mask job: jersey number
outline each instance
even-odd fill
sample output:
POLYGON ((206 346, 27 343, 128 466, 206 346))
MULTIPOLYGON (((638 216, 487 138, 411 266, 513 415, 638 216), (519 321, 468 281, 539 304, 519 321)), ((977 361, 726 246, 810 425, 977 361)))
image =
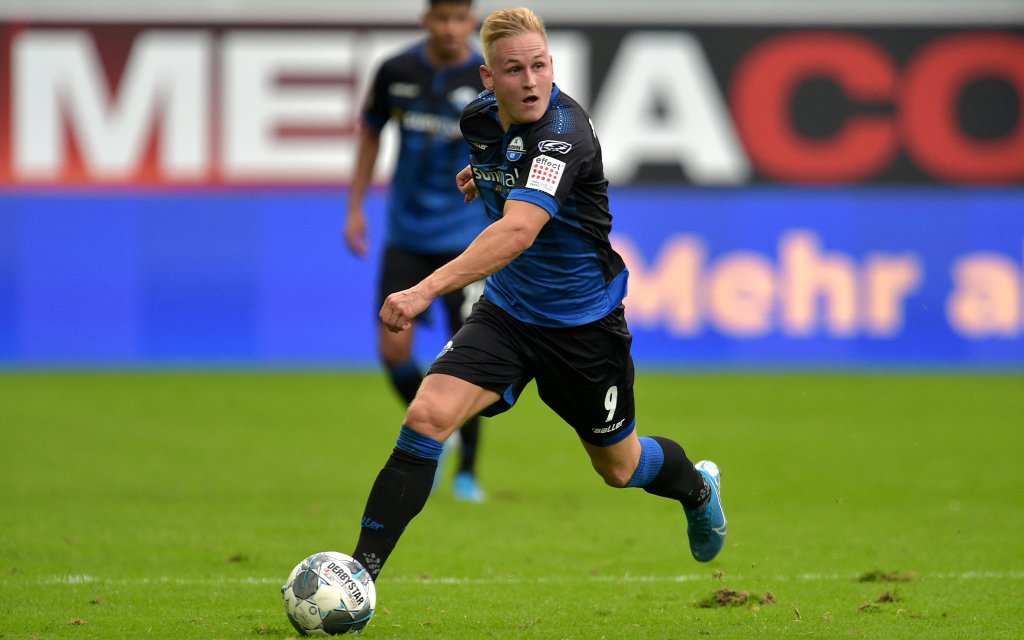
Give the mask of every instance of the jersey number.
POLYGON ((604 402, 604 406, 608 413, 606 418, 606 422, 610 422, 612 420, 617 404, 617 386, 612 385, 607 391, 604 402))

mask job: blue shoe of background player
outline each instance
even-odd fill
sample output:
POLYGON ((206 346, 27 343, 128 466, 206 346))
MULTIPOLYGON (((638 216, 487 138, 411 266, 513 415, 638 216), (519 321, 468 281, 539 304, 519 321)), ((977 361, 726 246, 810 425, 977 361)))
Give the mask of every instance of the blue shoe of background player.
POLYGON ((720 473, 716 463, 709 461, 700 461, 694 466, 707 482, 711 493, 704 506, 692 510, 684 509, 688 525, 688 538, 693 557, 700 562, 708 562, 718 555, 724 544, 726 534, 727 522, 720 500, 720 473))
POLYGON ((453 490, 455 498, 460 501, 466 502, 479 503, 484 502, 485 498, 485 493, 479 485, 474 475, 468 471, 458 472, 454 479, 453 490))

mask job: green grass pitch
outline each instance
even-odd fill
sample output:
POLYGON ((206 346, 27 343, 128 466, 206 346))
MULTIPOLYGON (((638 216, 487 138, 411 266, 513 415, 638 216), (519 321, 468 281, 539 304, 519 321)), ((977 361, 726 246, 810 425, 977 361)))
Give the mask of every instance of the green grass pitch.
MULTIPOLYGON (((512 412, 485 422, 479 472, 490 499, 480 506, 457 503, 445 483, 406 533, 378 583, 378 612, 363 636, 376 639, 819 638, 1021 638, 1024 612, 1024 377, 1015 375, 641 373, 636 382, 640 433, 675 437, 695 459, 713 458, 722 469, 724 503, 730 523, 726 548, 706 566, 690 559, 680 506, 638 491, 604 487, 571 432, 529 392, 512 412)), ((164 638, 169 639, 287 638, 295 635, 284 615, 278 588, 294 564, 316 550, 352 551, 367 490, 395 441, 403 410, 377 373, 7 373, 0 382, 0 639, 164 638)))

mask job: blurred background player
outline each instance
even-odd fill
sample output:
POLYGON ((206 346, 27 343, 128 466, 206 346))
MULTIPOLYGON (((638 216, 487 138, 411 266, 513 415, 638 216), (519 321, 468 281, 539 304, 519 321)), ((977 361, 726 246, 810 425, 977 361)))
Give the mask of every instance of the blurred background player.
MULTIPOLYGON (((386 60, 378 70, 366 100, 344 230, 345 243, 356 256, 365 256, 368 248, 368 226, 362 203, 371 181, 380 146, 382 129, 393 119, 400 128, 400 148, 389 195, 385 242, 378 282, 378 309, 388 294, 411 287, 463 251, 488 222, 482 207, 475 203, 466 205, 453 177, 469 163, 469 150, 461 135, 458 122, 461 111, 483 88, 478 70, 484 59, 468 42, 477 25, 470 0, 430 0, 421 22, 428 38, 386 60)), ((378 334, 378 350, 393 386, 406 403, 411 402, 424 376, 413 356, 413 331, 389 332, 381 324, 378 334)), ((475 465, 479 439, 479 418, 474 417, 460 432, 460 462, 452 490, 458 500, 481 502, 485 496, 477 481, 475 465)), ((443 296, 450 335, 456 333, 484 285, 479 281, 443 296)))

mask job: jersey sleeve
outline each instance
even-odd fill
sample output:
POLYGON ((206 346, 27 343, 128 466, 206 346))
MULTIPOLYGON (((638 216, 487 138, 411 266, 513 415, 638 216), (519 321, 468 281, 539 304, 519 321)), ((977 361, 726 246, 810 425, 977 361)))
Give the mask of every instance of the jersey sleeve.
POLYGON ((592 129, 587 125, 564 132, 552 131, 549 127, 532 132, 525 143, 526 152, 519 177, 509 194, 509 199, 526 201, 541 207, 554 217, 564 203, 578 176, 587 173, 596 153, 592 129))
POLYGON ((370 87, 363 106, 363 124, 377 131, 382 130, 390 118, 391 110, 389 99, 389 86, 391 81, 387 63, 385 63, 378 70, 370 87))

